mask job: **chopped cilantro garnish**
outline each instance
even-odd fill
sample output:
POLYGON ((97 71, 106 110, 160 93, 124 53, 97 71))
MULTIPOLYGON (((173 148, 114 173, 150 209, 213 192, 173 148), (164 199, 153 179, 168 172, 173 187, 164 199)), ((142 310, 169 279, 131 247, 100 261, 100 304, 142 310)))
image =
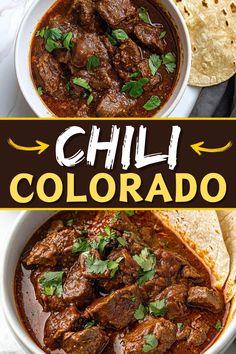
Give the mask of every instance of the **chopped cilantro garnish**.
POLYGON ((39 281, 40 284, 43 288, 44 294, 48 296, 52 296, 54 295, 59 297, 62 296, 63 292, 62 283, 63 273, 65 272, 61 271, 54 271, 56 272, 50 271, 52 272, 45 272, 39 281))
POLYGON ((165 37, 167 32, 166 31, 162 31, 159 36, 160 39, 163 39, 165 37))
POLYGON ((90 320, 92 321, 88 321, 84 326, 84 329, 87 329, 92 327, 96 325, 96 324, 95 320, 90 320))
POLYGON ((216 325, 214 326, 217 331, 221 331, 223 327, 222 322, 220 320, 216 320, 218 321, 214 324, 216 325))
POLYGON ((157 96, 151 96, 151 97, 143 106, 143 108, 147 111, 151 111, 155 109, 160 106, 161 102, 160 98, 157 96))
POLYGON ((69 33, 64 34, 63 39, 63 44, 64 48, 68 49, 66 50, 71 50, 73 47, 73 41, 72 43, 73 33, 71 32, 67 32, 69 33))
POLYGON ((129 217, 130 215, 130 217, 135 215, 135 211, 131 210, 125 210, 125 212, 129 217))
POLYGON ((139 68, 138 70, 137 70, 130 74, 131 79, 132 78, 136 78, 140 75, 141 71, 139 68))
POLYGON ((143 7, 142 7, 138 9, 139 16, 142 21, 148 24, 150 24, 151 23, 148 11, 143 7))
POLYGON ((78 238, 74 244, 72 248, 72 253, 76 253, 89 251, 91 248, 91 247, 88 240, 85 238, 81 238, 83 237, 79 238, 78 238))
POLYGON ((125 247, 127 245, 127 241, 123 238, 122 237, 118 237, 117 240, 121 246, 125 247))
POLYGON ((73 83, 76 85, 81 87, 89 91, 90 92, 92 92, 92 90, 89 84, 85 79, 76 77, 76 78, 73 79, 73 83))
POLYGON ((182 323, 177 323, 177 327, 178 331, 183 331, 184 327, 184 324, 182 323))
POLYGON ((144 343, 142 351, 146 353, 147 353, 155 349, 158 345, 158 341, 155 335, 153 334, 149 334, 144 336, 144 343))
POLYGON ((140 320, 144 319, 145 315, 147 314, 147 310, 145 306, 142 304, 140 304, 138 308, 136 310, 134 314, 134 316, 136 320, 140 320))
POLYGON ((112 36, 117 40, 123 41, 128 39, 129 38, 127 34, 124 30, 120 29, 116 29, 112 31, 112 36))
POLYGON ((149 58, 149 67, 151 72, 153 76, 155 76, 158 70, 162 63, 162 61, 159 55, 155 54, 152 54, 149 58))
POLYGON ((148 307, 149 309, 149 313, 153 315, 158 317, 159 316, 164 316, 166 313, 167 312, 166 301, 165 299, 161 300, 157 300, 153 302, 150 302, 148 307))
POLYGON ((100 66, 100 58, 96 55, 92 55, 87 61, 86 68, 87 70, 91 70, 96 68, 100 66))
POLYGON ((156 258, 154 254, 150 252, 151 251, 146 248, 145 248, 141 251, 140 255, 134 255, 133 258, 138 264, 144 272, 150 271, 154 269, 156 265, 156 258))
POLYGON ((42 96, 44 92, 42 87, 40 85, 37 89, 39 96, 42 96))
POLYGON ((164 55, 162 55, 162 61, 165 66, 168 73, 173 73, 175 71, 176 67, 176 58, 174 54, 170 52, 164 55))
POLYGON ((120 90, 123 92, 129 92, 129 95, 134 98, 136 98, 140 97, 143 93, 143 89, 145 85, 149 82, 149 79, 145 77, 138 80, 139 81, 134 81, 132 80, 123 85, 122 89, 120 90))

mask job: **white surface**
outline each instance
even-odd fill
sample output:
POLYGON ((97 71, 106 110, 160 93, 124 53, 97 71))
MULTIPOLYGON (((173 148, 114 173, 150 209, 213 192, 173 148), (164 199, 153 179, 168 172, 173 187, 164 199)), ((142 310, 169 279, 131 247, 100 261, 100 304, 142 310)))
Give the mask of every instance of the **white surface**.
MULTIPOLYGON (((0 306, 0 353, 7 353, 12 354, 14 353, 19 354, 23 354, 23 352, 15 341, 10 332, 4 318, 2 311, 0 306)), ((0 211, 0 259, 2 259, 1 253, 5 243, 5 241, 8 236, 9 231, 12 225, 14 220, 19 212, 15 211, 0 211)), ((236 342, 231 347, 225 354, 236 354, 236 342)))
MULTIPOLYGON (((29 107, 20 91, 17 81, 14 65, 14 44, 16 35, 20 22, 29 6, 34 2, 39 0, 0 0, 0 33, 5 35, 1 35, 0 52, 0 93, 1 91, 0 100, 0 117, 34 117, 35 113, 29 107)), ((188 117, 193 107, 200 92, 200 88, 187 87, 184 95, 177 107, 171 115, 171 117, 188 117)))

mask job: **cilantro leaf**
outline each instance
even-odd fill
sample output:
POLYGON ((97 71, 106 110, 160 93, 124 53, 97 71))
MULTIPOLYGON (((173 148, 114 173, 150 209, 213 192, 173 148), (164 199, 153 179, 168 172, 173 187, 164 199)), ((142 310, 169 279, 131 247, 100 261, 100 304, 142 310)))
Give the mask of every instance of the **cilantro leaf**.
POLYGON ((77 77, 73 79, 73 83, 76 85, 81 87, 89 91, 90 92, 92 92, 92 90, 89 84, 86 80, 82 78, 77 78, 77 77))
POLYGON ((140 304, 138 308, 136 310, 134 314, 135 319, 138 320, 143 320, 147 312, 147 311, 144 305, 142 304, 140 304))
POLYGON ((40 85, 37 89, 39 96, 42 96, 44 93, 43 89, 40 85))
POLYGON ((105 35, 113 46, 115 46, 119 43, 117 41, 113 36, 112 38, 112 34, 111 36, 108 32, 105 32, 105 35))
POLYGON ((163 39, 166 35, 167 32, 166 31, 162 31, 159 36, 159 39, 163 39))
POLYGON ((45 272, 39 281, 40 284, 43 288, 44 294, 48 296, 52 296, 54 295, 59 297, 62 296, 63 292, 62 284, 62 280, 64 272, 62 271, 57 271, 53 272, 45 272))
POLYGON ((114 216, 112 220, 112 222, 117 222, 119 219, 121 211, 120 213, 120 211, 116 211, 114 216))
POLYGON ((132 78, 136 78, 140 75, 141 71, 142 70, 138 69, 136 71, 130 74, 131 79, 132 78))
POLYGON ((108 269, 108 261, 106 260, 100 260, 94 257, 93 255, 89 254, 86 257, 86 268, 89 273, 96 274, 101 274, 105 273, 108 269))
POLYGON ((60 29, 56 28, 50 28, 52 29, 48 29, 48 31, 47 35, 52 39, 56 41, 61 40, 62 38, 62 33, 60 29))
POLYGON ((87 105, 90 105, 92 102, 94 98, 92 94, 90 94, 87 100, 87 105))
POLYGON ((162 63, 162 61, 159 55, 155 54, 152 54, 149 58, 149 67, 151 72, 153 76, 155 76, 158 70, 162 63))
POLYGON ((223 326, 221 321, 219 320, 218 319, 214 326, 215 328, 218 332, 222 330, 223 326))
POLYGON ((159 107, 161 103, 161 101, 159 97, 157 96, 151 96, 151 97, 143 106, 143 108, 147 111, 151 111, 159 107))
POLYGON ((148 11, 143 7, 142 7, 138 9, 139 16, 142 21, 148 24, 152 24, 151 23, 148 11))
POLYGON ((92 327, 96 325, 96 324, 95 320, 90 320, 92 321, 88 321, 84 326, 84 329, 87 329, 92 327))
POLYGON ((143 93, 143 88, 149 81, 149 79, 147 78, 142 78, 137 81, 130 81, 123 85, 121 92, 126 92, 128 91, 131 97, 136 98, 140 97, 143 93))
POLYGON ((134 255, 133 258, 135 261, 141 268, 144 272, 150 271, 153 270, 156 265, 156 258, 154 254, 150 252, 151 251, 146 248, 145 248, 141 251, 140 255, 134 255))
POLYGON ((92 55, 92 56, 88 58, 87 62, 86 67, 87 70, 91 70, 96 68, 100 66, 100 58, 96 55, 92 55))
POLYGON ((144 284, 148 281, 153 279, 155 275, 155 269, 147 272, 142 272, 142 270, 139 274, 138 285, 140 285, 140 286, 144 284))
POLYGON ((76 253, 89 251, 91 248, 91 247, 88 240, 86 238, 82 238, 82 236, 80 239, 79 237, 73 245, 72 249, 72 253, 76 253))
POLYGON ((46 40, 46 42, 45 47, 48 52, 50 53, 54 50, 62 47, 62 45, 61 44, 50 37, 46 40))
POLYGON ((128 36, 127 34, 124 30, 120 29, 114 29, 116 30, 112 30, 112 36, 117 40, 124 41, 130 38, 128 36))
POLYGON ((158 345, 158 341, 155 335, 153 334, 149 334, 144 336, 144 343, 142 351, 146 353, 151 351, 157 347, 158 345))
POLYGON ((67 32, 69 33, 64 34, 63 39, 63 44, 64 48, 68 49, 66 50, 71 50, 73 47, 73 41, 72 43, 73 33, 71 32, 67 32))
POLYGON ((123 238, 122 237, 118 237, 117 240, 121 246, 125 247, 127 245, 127 241, 123 238))
POLYGON ((177 327, 178 331, 183 331, 184 327, 184 324, 182 323, 177 323, 177 327))
POLYGON ((149 311, 149 313, 153 315, 158 317, 159 316, 164 316, 166 313, 167 312, 166 301, 165 299, 161 300, 157 300, 153 302, 150 302, 148 307, 149 311))
POLYGON ((108 261, 107 266, 110 271, 111 271, 110 274, 110 278, 114 278, 115 275, 119 268, 119 264, 123 259, 123 257, 120 257, 113 261, 111 260, 108 261))
POLYGON ((175 71, 176 67, 176 58, 174 54, 170 52, 164 55, 162 55, 162 59, 163 63, 165 66, 168 73, 173 73, 175 71))
POLYGON ((130 217, 135 215, 135 212, 132 210, 125 210, 125 212, 129 217, 130 215, 130 217))

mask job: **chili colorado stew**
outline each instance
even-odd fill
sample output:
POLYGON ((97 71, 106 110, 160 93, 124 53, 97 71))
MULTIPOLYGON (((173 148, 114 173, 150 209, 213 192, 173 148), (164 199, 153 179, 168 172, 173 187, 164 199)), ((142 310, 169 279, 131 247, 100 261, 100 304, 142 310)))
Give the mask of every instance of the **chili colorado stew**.
POLYGON ((158 5, 158 1, 153 0, 98 0, 58 0, 38 24, 31 47, 31 64, 33 80, 40 96, 50 110, 59 117, 97 117, 122 117, 126 116, 141 117, 153 116, 163 106, 170 96, 177 80, 179 63, 179 52, 178 43, 179 39, 174 26, 168 16, 158 5))
POLYGON ((225 304, 223 293, 213 288, 211 284, 211 276, 199 258, 183 244, 176 234, 162 224, 152 211, 125 212, 115 211, 105 211, 87 212, 63 212, 56 215, 35 233, 25 249, 18 264, 15 280, 15 294, 20 316, 29 334, 39 347, 47 353, 90 354, 122 354, 161 353, 196 354, 201 353, 215 341, 225 323, 229 307, 225 304))

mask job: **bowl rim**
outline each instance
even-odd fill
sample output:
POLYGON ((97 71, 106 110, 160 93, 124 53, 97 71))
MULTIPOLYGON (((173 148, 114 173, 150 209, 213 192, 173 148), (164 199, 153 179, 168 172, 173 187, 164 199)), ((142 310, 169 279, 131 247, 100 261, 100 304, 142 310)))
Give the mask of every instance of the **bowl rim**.
MULTIPOLYGON (((165 103, 160 111, 161 115, 157 114, 149 118, 168 118, 174 110, 180 101, 183 96, 188 84, 188 81, 190 76, 192 60, 192 49, 190 36, 188 28, 180 11, 176 4, 171 0, 165 0, 173 9, 178 18, 182 33, 183 39, 179 38, 180 42, 185 43, 185 51, 182 47, 180 49, 182 53, 179 54, 183 57, 183 51, 185 56, 186 68, 181 80, 181 66, 179 69, 178 76, 172 93, 169 99, 165 103), (176 91, 176 97, 168 108, 165 108, 172 96, 176 91), (177 90, 177 85, 180 85, 178 91, 177 90)), ((18 83, 21 91, 25 99, 32 110, 33 110, 37 117, 55 118, 56 116, 47 106, 41 98, 38 104, 32 104, 29 98, 29 91, 26 87, 25 80, 22 80, 21 75, 20 61, 18 59, 22 52, 20 49, 21 39, 24 33, 24 29, 30 18, 31 12, 37 7, 39 0, 35 0, 31 5, 26 12, 20 24, 16 38, 14 52, 14 65, 18 83)), ((32 82, 34 91, 33 95, 37 95, 37 93, 33 80, 31 73, 30 60, 29 56, 30 50, 30 46, 34 32, 30 34, 30 39, 28 49, 28 58, 27 65, 29 77, 32 82)), ((177 26, 172 18, 173 25, 177 28, 175 29, 178 30, 177 26)), ((57 0, 47 8, 49 9, 57 0)), ((40 16, 41 19, 45 12, 40 16)), ((83 118, 82 116, 77 118, 83 118)))
MULTIPOLYGON (((15 238, 18 233, 18 229, 23 225, 23 223, 31 219, 35 212, 45 213, 45 221, 59 211, 32 211, 26 210, 21 212, 14 221, 7 238, 3 252, 0 276, 2 308, 7 323, 13 335, 22 348, 22 349, 26 349, 35 354, 42 354, 44 353, 33 340, 27 332, 21 320, 14 301, 11 301, 7 292, 8 287, 7 284, 8 280, 6 275, 8 271, 6 267, 7 265, 7 261, 10 256, 12 243, 15 242, 15 238)), ((218 354, 228 349, 228 348, 236 336, 236 321, 231 314, 231 322, 215 341, 216 342, 203 353, 207 354, 218 354)), ((11 284, 13 295, 14 293, 14 286, 11 284)), ((14 268, 16 269, 17 260, 14 268)))

